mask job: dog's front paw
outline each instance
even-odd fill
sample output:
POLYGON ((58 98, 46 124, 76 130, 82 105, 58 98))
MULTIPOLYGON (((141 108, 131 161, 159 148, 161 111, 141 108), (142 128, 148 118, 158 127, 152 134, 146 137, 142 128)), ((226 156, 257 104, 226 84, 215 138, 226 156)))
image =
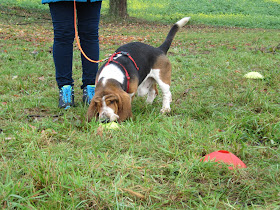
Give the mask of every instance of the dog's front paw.
POLYGON ((159 111, 163 114, 166 113, 168 113, 172 110, 169 108, 163 108, 159 111))

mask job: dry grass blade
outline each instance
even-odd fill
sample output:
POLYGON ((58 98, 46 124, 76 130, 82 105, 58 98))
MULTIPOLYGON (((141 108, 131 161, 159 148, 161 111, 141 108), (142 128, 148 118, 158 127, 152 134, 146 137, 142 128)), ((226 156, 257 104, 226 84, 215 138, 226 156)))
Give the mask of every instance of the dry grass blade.
POLYGON ((138 192, 133 191, 133 190, 123 188, 120 190, 122 190, 129 193, 131 195, 143 200, 144 198, 145 200, 145 196, 142 194, 138 192))

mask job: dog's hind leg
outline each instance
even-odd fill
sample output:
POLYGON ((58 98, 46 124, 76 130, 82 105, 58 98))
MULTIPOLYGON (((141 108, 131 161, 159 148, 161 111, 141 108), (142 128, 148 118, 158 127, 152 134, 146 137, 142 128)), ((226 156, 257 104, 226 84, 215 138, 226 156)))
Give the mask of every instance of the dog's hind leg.
POLYGON ((166 56, 162 55, 164 56, 160 56, 154 66, 151 72, 151 75, 159 86, 162 91, 163 97, 163 99, 161 113, 167 113, 171 111, 170 107, 170 103, 172 100, 172 95, 170 91, 171 77, 171 64, 169 60, 166 56))
MULTIPOLYGON (((161 113, 167 113, 171 111, 170 107, 170 103, 172 100, 172 95, 170 91, 170 79, 167 79, 166 77, 166 81, 163 81, 161 77, 160 79, 160 69, 153 69, 151 72, 154 79, 159 86, 162 92, 163 96, 163 101, 162 106, 161 113)), ((155 93, 154 96, 155 98, 155 93)))
POLYGON ((148 95, 146 101, 147 103, 152 104, 154 100, 158 94, 158 89, 157 91, 156 83, 154 83, 149 89, 148 95))
POLYGON ((170 91, 170 85, 167 84, 162 82, 161 80, 160 82, 158 82, 159 85, 162 91, 163 95, 163 101, 162 106, 161 113, 168 113, 171 111, 170 104, 171 100, 172 102, 172 95, 170 91))

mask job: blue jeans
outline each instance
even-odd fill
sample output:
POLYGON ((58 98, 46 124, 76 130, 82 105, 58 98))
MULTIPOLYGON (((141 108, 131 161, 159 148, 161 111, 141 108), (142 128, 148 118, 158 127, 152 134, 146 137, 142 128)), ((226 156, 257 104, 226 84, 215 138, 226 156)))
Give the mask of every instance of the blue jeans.
MULTIPOLYGON (((54 34, 53 55, 56 72, 56 80, 59 88, 65 85, 73 85, 74 82, 72 76, 73 48, 73 42, 75 37, 74 24, 74 7, 73 2, 69 2, 65 1, 65 2, 50 3, 49 6, 53 24, 54 34)), ((82 48, 88 57, 94 60, 99 60, 99 33, 98 35, 100 15, 101 1, 95 2, 76 3, 78 26, 78 32, 82 48)), ((82 66, 82 89, 87 85, 91 85, 95 84, 95 79, 98 68, 98 64, 90 62, 81 54, 82 66)))

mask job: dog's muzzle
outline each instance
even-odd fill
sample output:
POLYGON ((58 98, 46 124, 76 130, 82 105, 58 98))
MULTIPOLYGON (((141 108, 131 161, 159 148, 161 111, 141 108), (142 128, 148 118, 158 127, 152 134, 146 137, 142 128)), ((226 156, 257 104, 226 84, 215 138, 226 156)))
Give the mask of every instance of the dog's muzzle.
POLYGON ((119 118, 119 116, 114 113, 112 113, 102 112, 99 116, 99 120, 101 123, 105 123, 117 121, 119 118))

